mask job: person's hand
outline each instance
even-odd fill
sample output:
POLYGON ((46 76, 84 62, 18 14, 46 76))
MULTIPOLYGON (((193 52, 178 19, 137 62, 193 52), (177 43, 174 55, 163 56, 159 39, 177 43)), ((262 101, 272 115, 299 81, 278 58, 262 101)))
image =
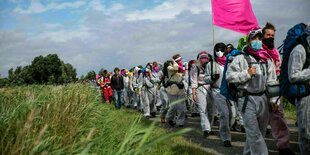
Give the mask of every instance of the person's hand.
POLYGON ((211 80, 213 81, 217 81, 215 80, 219 79, 220 75, 218 74, 213 74, 212 76, 211 74, 211 80))
POLYGON ((252 67, 247 70, 251 77, 255 77, 256 73, 256 68, 254 67, 252 67))

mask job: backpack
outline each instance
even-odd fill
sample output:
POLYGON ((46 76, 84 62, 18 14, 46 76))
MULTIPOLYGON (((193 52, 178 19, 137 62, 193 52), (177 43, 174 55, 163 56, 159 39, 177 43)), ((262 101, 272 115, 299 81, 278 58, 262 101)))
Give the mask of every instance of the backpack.
POLYGON ((291 83, 288 78, 288 65, 289 57, 294 47, 295 47, 299 44, 303 45, 306 51, 306 61, 303 67, 303 69, 308 67, 310 63, 310 53, 309 46, 306 39, 309 35, 307 32, 307 27, 304 23, 300 23, 291 28, 287 33, 286 39, 284 40, 282 55, 282 61, 280 75, 280 95, 287 99, 291 104, 295 105, 295 99, 299 99, 305 96, 308 96, 310 93, 309 85, 298 83, 291 83))
POLYGON ((237 49, 233 49, 226 57, 226 61, 224 67, 223 75, 220 88, 220 94, 224 96, 229 100, 235 101, 236 103, 237 99, 237 87, 236 85, 232 83, 228 83, 228 81, 226 79, 226 75, 228 64, 232 62, 234 57, 236 57, 238 55, 242 54, 244 55, 246 60, 249 65, 251 64, 250 62, 251 60, 249 56, 243 52, 237 49))

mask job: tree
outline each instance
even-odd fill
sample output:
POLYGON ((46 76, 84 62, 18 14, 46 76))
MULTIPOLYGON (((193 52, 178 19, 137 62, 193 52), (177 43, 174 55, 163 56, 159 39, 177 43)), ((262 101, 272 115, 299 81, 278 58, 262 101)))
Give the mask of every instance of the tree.
POLYGON ((11 83, 14 79, 14 71, 13 73, 14 69, 12 68, 8 70, 8 81, 11 83))
POLYGON ((84 79, 91 80, 95 80, 96 78, 96 72, 92 70, 93 71, 88 72, 84 79))
POLYGON ((31 84, 35 83, 40 84, 62 84, 67 83, 74 82, 77 80, 76 75, 76 70, 72 65, 68 63, 66 64, 62 61, 61 61, 57 55, 58 54, 50 54, 45 57, 41 55, 37 57, 35 57, 31 64, 32 65, 24 66, 26 67, 18 66, 14 72, 14 68, 11 68, 8 72, 8 81, 12 84, 14 85, 19 84, 17 85, 24 84, 31 84))
POLYGON ((46 56, 45 59, 47 67, 47 73, 48 77, 52 77, 53 81, 48 81, 51 83, 56 83, 58 82, 58 78, 60 77, 62 73, 61 66, 62 64, 60 59, 59 59, 57 54, 50 54, 46 56))
POLYGON ((48 81, 48 77, 47 64, 43 56, 40 55, 40 56, 34 58, 33 62, 32 60, 31 68, 32 72, 32 76, 36 84, 37 83, 41 83, 39 84, 47 83, 48 81))

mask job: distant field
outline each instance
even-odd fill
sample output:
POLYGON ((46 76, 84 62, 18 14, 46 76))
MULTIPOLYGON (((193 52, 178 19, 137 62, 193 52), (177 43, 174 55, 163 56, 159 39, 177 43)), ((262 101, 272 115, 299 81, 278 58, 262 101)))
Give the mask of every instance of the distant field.
POLYGON ((140 117, 138 113, 130 110, 115 110, 113 106, 100 104, 100 102, 97 91, 87 85, 75 84, 77 85, 57 86, 26 86, 0 89, 0 153, 6 155, 19 154, 102 154, 106 155, 111 154, 193 154, 208 154, 203 149, 179 136, 190 129, 184 129, 180 131, 171 133, 164 129, 160 128, 155 124, 140 117))

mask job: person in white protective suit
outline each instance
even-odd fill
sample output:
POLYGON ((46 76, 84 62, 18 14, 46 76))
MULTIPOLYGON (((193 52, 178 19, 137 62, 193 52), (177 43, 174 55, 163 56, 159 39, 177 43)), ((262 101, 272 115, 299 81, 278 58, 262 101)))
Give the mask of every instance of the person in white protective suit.
POLYGON ((226 97, 220 94, 220 87, 223 75, 224 66, 226 61, 226 56, 224 55, 226 52, 226 45, 223 43, 217 43, 214 48, 214 59, 206 65, 205 74, 204 79, 207 84, 210 84, 211 88, 212 96, 213 100, 213 104, 216 104, 220 115, 219 118, 219 128, 220 136, 223 142, 225 147, 231 147, 231 139, 230 126, 231 106, 226 97))
POLYGON ((168 111, 166 115, 166 121, 167 121, 169 125, 173 126, 177 125, 179 127, 184 127, 185 121, 186 110, 185 99, 185 92, 183 80, 183 75, 185 71, 184 67, 183 66, 182 58, 180 54, 175 54, 172 58, 173 64, 172 62, 172 66, 168 66, 167 68, 168 72, 168 78, 166 82, 167 86, 166 90, 168 95, 168 98, 170 102, 168 111), (176 117, 176 121, 174 123, 174 121, 175 116, 176 117))
MULTIPOLYGON (((310 95, 297 99, 296 98, 295 104, 296 102, 297 121, 299 140, 299 147, 302 155, 310 155, 310 95)), ((290 55, 288 63, 288 69, 289 81, 292 83, 298 83, 307 84, 309 87, 310 81, 310 67, 304 68, 305 63, 306 65, 306 60, 309 60, 309 54, 306 54, 306 50, 304 46, 302 44, 298 44, 297 46, 293 48, 292 52, 290 55)), ((309 51, 310 39, 310 35, 309 35, 308 35, 305 42, 308 44, 308 53, 309 51)), ((310 22, 307 27, 308 33, 309 34, 310 34, 310 22)))
POLYGON ((148 63, 146 66, 143 76, 142 94, 142 98, 144 115, 146 117, 155 117, 156 115, 156 92, 155 83, 159 81, 159 79, 154 75, 152 70, 153 68, 151 63, 148 63))
POLYGON ((141 91, 143 79, 143 77, 141 69, 139 67, 135 67, 134 70, 134 75, 132 79, 132 83, 133 91, 134 91, 133 96, 134 108, 138 110, 139 112, 142 111, 142 102, 141 95, 142 95, 141 91))
POLYGON ((209 56, 207 52, 203 51, 198 54, 196 63, 197 64, 192 66, 190 74, 191 80, 191 85, 193 100, 196 103, 198 103, 198 110, 200 114, 201 126, 203 133, 203 137, 207 137, 214 132, 210 131, 213 124, 214 119, 215 107, 211 99, 211 94, 210 85, 205 82, 204 79, 205 67, 207 63, 211 60, 211 56, 209 56))
MULTIPOLYGON (((264 138, 266 131, 268 123, 269 115, 269 106, 265 92, 267 85, 274 85, 277 83, 276 78, 277 78, 275 68, 272 63, 271 58, 267 51, 262 48, 262 34, 261 29, 255 29, 249 32, 247 39, 247 45, 243 50, 244 54, 241 54, 235 57, 229 65, 227 69, 226 76, 227 82, 237 85, 238 107, 242 114, 246 133, 246 142, 243 153, 244 154, 258 155, 259 154, 268 154, 268 150, 264 138)), ((276 98, 271 98, 269 102, 276 102, 276 98)))

